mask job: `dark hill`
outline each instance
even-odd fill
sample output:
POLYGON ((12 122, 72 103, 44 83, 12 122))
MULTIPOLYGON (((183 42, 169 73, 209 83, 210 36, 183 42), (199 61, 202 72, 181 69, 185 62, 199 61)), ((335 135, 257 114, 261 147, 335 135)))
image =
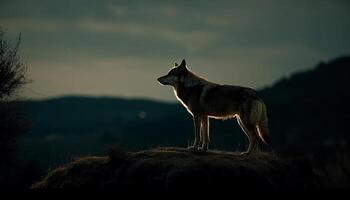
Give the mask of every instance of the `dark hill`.
POLYGON ((279 81, 270 88, 263 89, 260 92, 268 106, 271 134, 275 141, 275 146, 311 145, 349 143, 350 137, 347 125, 349 119, 350 107, 347 105, 350 100, 350 56, 338 58, 327 63, 322 62, 313 69, 308 71, 296 73, 288 78, 285 78, 279 81))
POLYGON ((118 132, 131 128, 130 123, 144 119, 147 121, 154 121, 163 120, 165 113, 171 118, 172 116, 182 114, 181 110, 179 105, 139 99, 110 98, 106 97, 96 98, 92 97, 72 96, 67 96, 65 97, 57 98, 41 101, 33 101, 23 102, 25 109, 33 123, 33 132, 37 135, 46 135, 53 132, 65 135, 78 133, 81 134, 88 134, 99 133, 102 131, 109 131, 118 132))
POLYGON ((247 157, 242 157, 231 152, 213 151, 207 153, 199 152, 193 152, 178 148, 160 148, 156 149, 131 153, 126 153, 116 149, 109 153, 109 157, 89 157, 77 158, 65 165, 52 170, 42 181, 35 184, 33 188, 113 188, 120 191, 129 190, 131 189, 136 191, 145 190, 152 192, 172 190, 191 190, 195 188, 208 189, 220 188, 221 189, 231 189, 235 187, 252 188, 310 187, 314 185, 315 176, 311 171, 300 169, 284 161, 279 160, 276 156, 261 152, 247 157), (309 175, 299 180, 301 173, 309 175))
POLYGON ((111 148, 106 157, 79 157, 64 165, 50 171, 41 181, 34 184, 33 188, 107 188, 111 188, 115 191, 137 191, 158 192, 172 190, 177 192, 180 190, 207 189, 211 191, 218 189, 228 191, 240 188, 324 188, 344 188, 350 186, 350 149, 346 146, 338 146, 336 147, 318 147, 312 151, 306 152, 300 149, 277 155, 260 151, 245 157, 241 156, 236 152, 232 152, 212 150, 208 152, 193 152, 186 149, 169 147, 133 152, 125 152, 118 148, 111 148))

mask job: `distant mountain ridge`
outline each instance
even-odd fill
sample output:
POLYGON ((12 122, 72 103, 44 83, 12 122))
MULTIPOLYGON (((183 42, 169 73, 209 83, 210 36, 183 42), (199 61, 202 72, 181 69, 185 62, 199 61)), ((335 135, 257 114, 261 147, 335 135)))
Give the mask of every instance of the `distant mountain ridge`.
MULTIPOLYGON (((151 147, 164 146, 187 146, 193 138, 193 127, 191 117, 180 104, 164 103, 146 100, 134 100, 118 98, 101 98, 79 97, 71 96, 40 101, 32 101, 22 102, 23 107, 28 116, 32 121, 32 133, 25 136, 21 142, 23 151, 27 157, 35 155, 47 157, 60 163, 76 154, 90 154, 103 152, 106 147, 115 144, 119 145, 127 149, 137 150, 151 147)), ((268 111, 271 136, 274 148, 279 148, 287 146, 347 143, 350 138, 347 127, 350 110, 348 103, 350 99, 350 56, 343 56, 326 63, 321 61, 314 69, 294 74, 287 78, 283 78, 272 86, 258 91, 268 106, 268 111)), ((224 149, 244 149, 246 144, 245 138, 235 122, 211 120, 212 147, 224 149)), ((57 164, 53 162, 42 165, 57 164)))
POLYGON ((109 123, 118 123, 142 120, 143 119, 158 120, 163 117, 164 113, 179 113, 178 105, 174 104, 157 102, 148 100, 136 99, 129 99, 105 97, 92 97, 70 96, 55 98, 42 101, 35 101, 25 102, 24 106, 29 116, 28 117, 33 120, 33 132, 37 134, 47 134, 47 132, 53 132, 62 131, 63 134, 67 133, 86 132, 91 132, 96 131, 97 126, 108 126, 109 123))

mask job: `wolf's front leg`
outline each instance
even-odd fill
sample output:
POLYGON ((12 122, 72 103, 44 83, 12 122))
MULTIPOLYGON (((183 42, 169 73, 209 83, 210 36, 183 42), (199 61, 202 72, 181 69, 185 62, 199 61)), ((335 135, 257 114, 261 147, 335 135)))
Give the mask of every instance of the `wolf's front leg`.
POLYGON ((195 138, 193 146, 188 147, 188 149, 190 149, 197 150, 200 145, 201 128, 202 116, 198 115, 194 115, 193 117, 194 123, 194 132, 195 138))
POLYGON ((197 148, 200 150, 205 151, 207 151, 209 147, 210 138, 209 140, 209 120, 208 116, 202 116, 202 121, 201 119, 202 124, 201 129, 202 130, 201 133, 202 144, 201 147, 197 148))

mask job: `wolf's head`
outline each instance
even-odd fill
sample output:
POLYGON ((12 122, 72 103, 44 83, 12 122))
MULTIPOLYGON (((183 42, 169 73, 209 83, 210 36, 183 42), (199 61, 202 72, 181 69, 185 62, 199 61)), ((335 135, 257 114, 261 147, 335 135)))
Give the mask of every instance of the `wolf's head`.
POLYGON ((157 79, 159 83, 160 83, 163 85, 169 85, 174 86, 181 82, 186 75, 187 75, 188 71, 187 67, 186 66, 186 62, 184 58, 179 66, 176 62, 175 65, 170 71, 169 71, 167 75, 160 77, 157 79))

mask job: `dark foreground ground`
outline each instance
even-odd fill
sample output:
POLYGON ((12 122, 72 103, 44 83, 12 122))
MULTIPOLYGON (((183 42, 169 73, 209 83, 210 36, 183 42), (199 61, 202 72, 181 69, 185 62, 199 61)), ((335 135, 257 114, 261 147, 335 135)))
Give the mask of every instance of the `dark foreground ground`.
MULTIPOLYGON (((41 181, 34 184, 32 188, 113 188, 117 190, 140 189, 149 191, 172 190, 189 190, 197 187, 203 189, 230 189, 240 187, 244 188, 248 187, 252 188, 288 188, 292 187, 303 188, 344 187, 348 187, 349 169, 345 167, 344 163, 338 166, 339 163, 323 164, 307 155, 299 158, 297 156, 292 159, 282 159, 272 153, 260 152, 247 156, 241 156, 234 152, 215 151, 203 152, 194 152, 179 148, 160 148, 136 152, 125 152, 117 148, 109 150, 107 157, 86 157, 76 158, 66 165, 57 168, 49 172, 41 181)), ((339 158, 334 158, 339 162, 339 158)))

